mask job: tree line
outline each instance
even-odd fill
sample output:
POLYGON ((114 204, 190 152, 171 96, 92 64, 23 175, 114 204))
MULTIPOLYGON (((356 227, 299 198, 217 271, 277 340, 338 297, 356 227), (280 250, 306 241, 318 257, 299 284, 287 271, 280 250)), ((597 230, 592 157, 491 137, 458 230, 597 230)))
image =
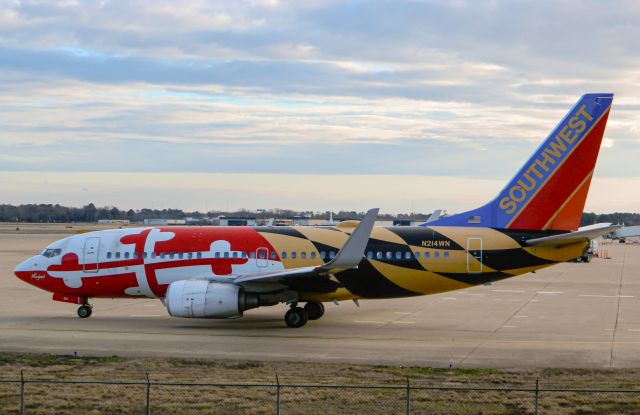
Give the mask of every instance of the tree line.
MULTIPOLYGON (((230 212, 217 211, 203 212, 194 211, 189 213, 179 209, 151 209, 147 208, 136 210, 131 209, 121 210, 112 206, 96 207, 93 202, 81 207, 69 207, 56 204, 25 204, 16 206, 8 204, 0 204, 0 221, 5 222, 60 223, 77 222, 96 222, 101 219, 126 220, 133 222, 141 222, 145 219, 159 218, 170 219, 183 219, 190 217, 200 221, 210 217, 224 216, 231 217, 282 218, 289 218, 298 216, 319 219, 329 219, 331 212, 296 211, 288 209, 273 209, 253 211, 242 209, 230 212)), ((604 214, 586 213, 582 215, 581 226, 604 222, 620 223, 628 226, 640 225, 640 213, 623 213, 617 212, 604 214)), ((431 215, 427 213, 414 213, 393 215, 381 214, 379 219, 402 219, 425 220, 431 215)), ((334 220, 353 219, 361 218, 365 212, 347 211, 340 210, 332 213, 334 220)))
MULTIPOLYGON (((92 202, 82 207, 69 207, 56 204, 28 204, 18 205, 4 204, 0 205, 0 222, 60 223, 81 222, 96 222, 100 220, 128 220, 132 222, 141 222, 145 219, 161 218, 166 219, 184 219, 188 217, 193 218, 197 221, 204 221, 208 218, 220 216, 233 217, 253 217, 265 219, 278 218, 306 217, 320 219, 329 219, 331 214, 335 220, 356 219, 364 216, 364 212, 348 211, 329 212, 297 211, 286 209, 261 209, 257 211, 242 209, 235 211, 186 212, 179 209, 151 209, 147 208, 136 210, 122 210, 112 206, 96 207, 92 202)), ((380 218, 385 219, 399 218, 404 219, 426 220, 430 214, 417 213, 412 215, 402 214, 395 216, 381 213, 380 218)))

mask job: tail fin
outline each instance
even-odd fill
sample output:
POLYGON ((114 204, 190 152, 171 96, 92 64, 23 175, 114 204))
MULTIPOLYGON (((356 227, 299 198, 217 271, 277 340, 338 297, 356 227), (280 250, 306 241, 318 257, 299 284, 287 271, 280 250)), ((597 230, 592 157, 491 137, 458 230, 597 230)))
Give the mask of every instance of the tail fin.
POLYGON ((613 97, 610 93, 584 95, 555 128, 543 143, 495 199, 482 207, 462 213, 442 218, 428 224, 430 226, 466 226, 504 228, 528 230, 563 230, 568 231, 578 229, 613 97))

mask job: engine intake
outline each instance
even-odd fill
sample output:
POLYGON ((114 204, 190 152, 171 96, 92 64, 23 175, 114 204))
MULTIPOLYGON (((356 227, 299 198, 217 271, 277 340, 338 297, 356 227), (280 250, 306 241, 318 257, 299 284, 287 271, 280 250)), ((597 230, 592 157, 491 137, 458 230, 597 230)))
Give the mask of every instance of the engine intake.
POLYGON ((213 282, 205 280, 182 280, 171 283, 167 289, 165 301, 168 313, 175 317, 198 318, 227 318, 241 316, 243 311, 258 307, 262 305, 258 294, 244 292, 241 287, 231 284, 213 282))

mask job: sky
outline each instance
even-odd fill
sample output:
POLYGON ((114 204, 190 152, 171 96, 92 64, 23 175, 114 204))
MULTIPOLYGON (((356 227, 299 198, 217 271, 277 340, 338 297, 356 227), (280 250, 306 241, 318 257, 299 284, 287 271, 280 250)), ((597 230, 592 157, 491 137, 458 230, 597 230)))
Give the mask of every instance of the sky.
POLYGON ((142 207, 221 210, 285 208, 316 211, 363 210, 376 206, 389 213, 429 212, 440 207, 451 213, 478 206, 494 197, 584 92, 616 93, 586 210, 595 212, 640 211, 640 42, 640 2, 571 0, 559 1, 282 1, 278 0, 224 1, 0 1, 0 203, 58 203, 77 207, 88 203, 138 209, 142 207))

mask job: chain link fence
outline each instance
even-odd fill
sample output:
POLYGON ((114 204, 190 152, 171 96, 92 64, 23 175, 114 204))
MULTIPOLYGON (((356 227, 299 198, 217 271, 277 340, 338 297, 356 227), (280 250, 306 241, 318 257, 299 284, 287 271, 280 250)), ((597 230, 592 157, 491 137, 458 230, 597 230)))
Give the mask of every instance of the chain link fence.
POLYGON ((23 377, 19 379, 0 379, 0 414, 88 414, 92 415, 125 414, 155 415, 168 414, 271 414, 281 415, 341 413, 373 414, 468 414, 487 415, 546 414, 640 414, 640 390, 558 389, 540 388, 537 383, 530 388, 447 387, 415 385, 408 381, 401 385, 384 385, 282 384, 276 379, 275 383, 258 384, 206 383, 176 383, 145 380, 137 381, 114 381, 27 379, 23 377))

